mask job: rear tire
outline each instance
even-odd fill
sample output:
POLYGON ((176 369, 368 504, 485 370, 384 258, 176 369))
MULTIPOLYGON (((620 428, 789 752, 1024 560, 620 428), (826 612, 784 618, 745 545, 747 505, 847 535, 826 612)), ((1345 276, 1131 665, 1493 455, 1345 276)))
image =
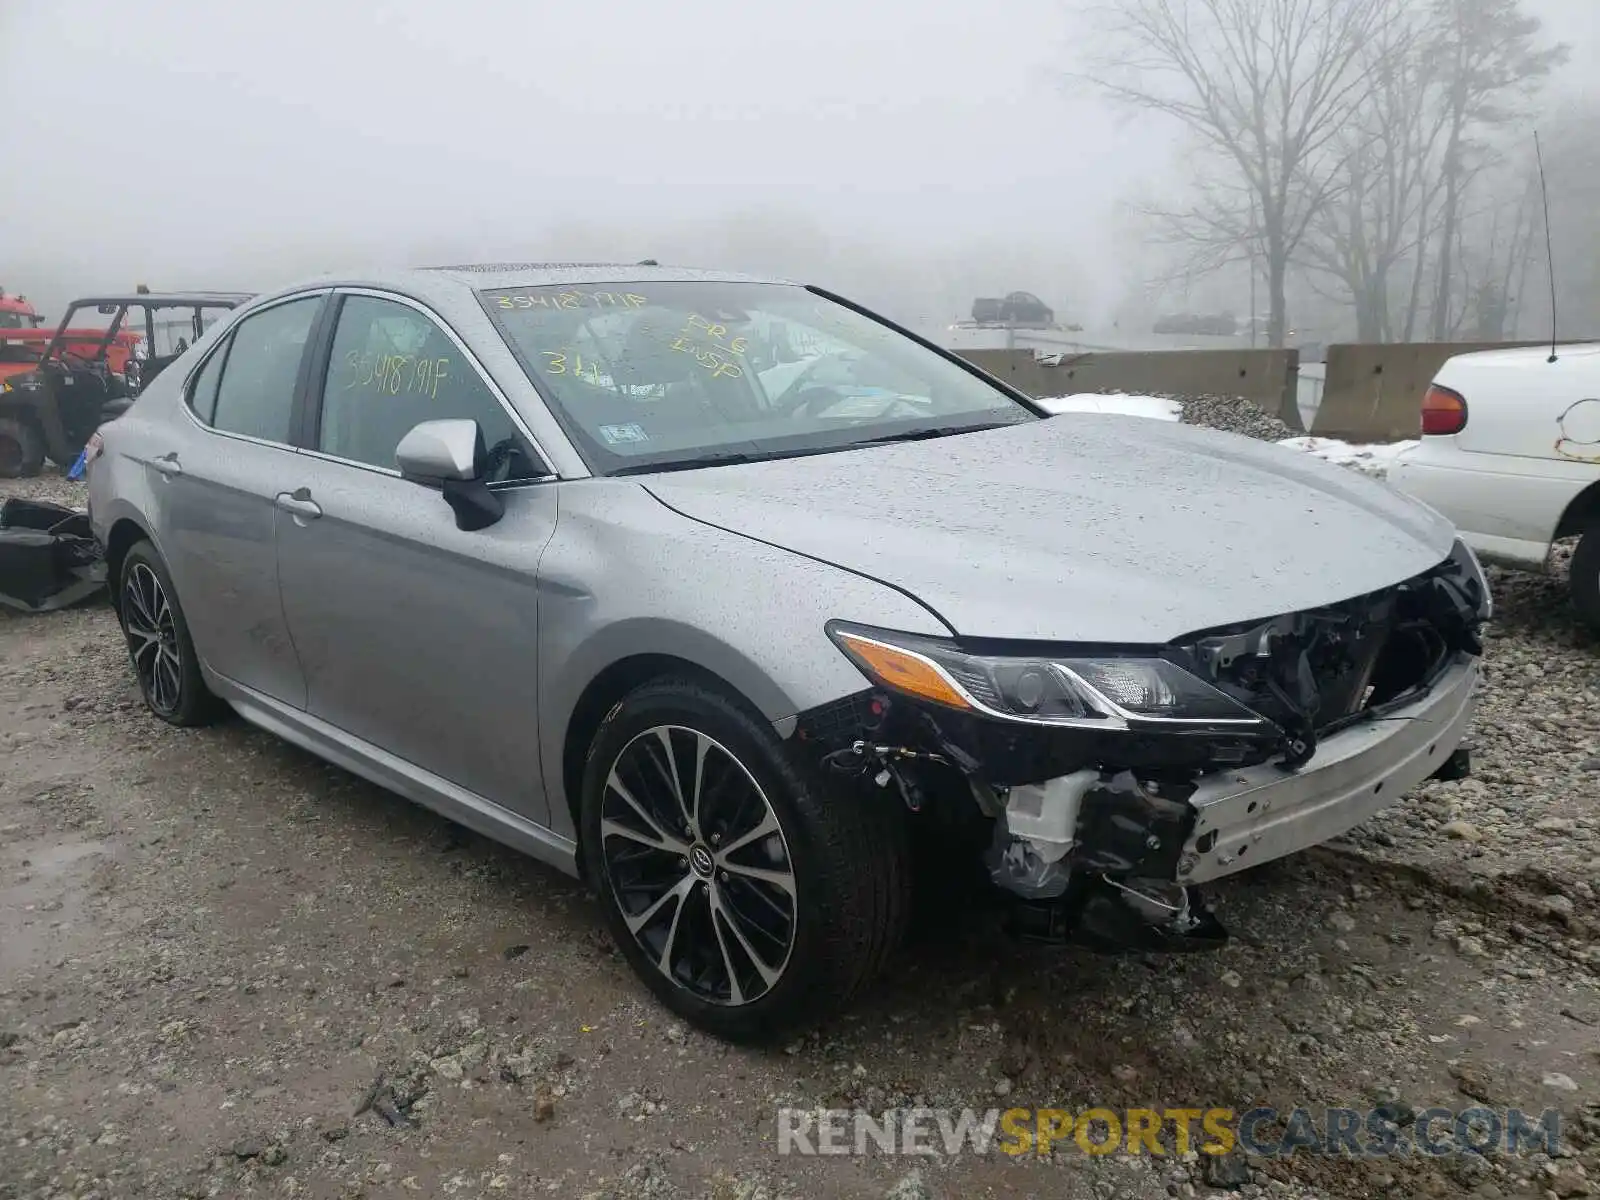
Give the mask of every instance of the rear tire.
POLYGON ((0 416, 0 478, 30 477, 38 474, 45 460, 46 454, 43 434, 32 420, 18 416, 0 416))
POLYGON ((911 877, 904 813, 888 794, 827 787, 819 771, 795 760, 767 722, 727 695, 692 679, 666 679, 640 686, 610 711, 594 738, 585 769, 581 811, 585 864, 612 936, 635 971, 666 1007, 695 1026, 730 1041, 763 1042, 792 1033, 842 1008, 874 978, 905 932, 911 877))
POLYGON ((1600 632, 1600 524, 1588 526, 1583 534, 1570 563, 1569 589, 1573 604, 1580 619, 1596 632, 1600 632))
POLYGON ((129 649, 130 657, 146 705, 155 716, 175 726, 190 727, 210 724, 223 714, 226 706, 206 687, 190 633, 169 574, 151 542, 142 539, 128 550, 121 565, 117 610, 129 649))

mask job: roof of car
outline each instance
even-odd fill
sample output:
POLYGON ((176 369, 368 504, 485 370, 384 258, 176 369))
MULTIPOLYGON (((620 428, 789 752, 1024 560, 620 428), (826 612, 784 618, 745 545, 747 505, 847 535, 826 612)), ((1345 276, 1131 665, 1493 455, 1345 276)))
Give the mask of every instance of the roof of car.
POLYGON ((440 305, 454 304, 481 291, 540 286, 640 285, 664 282, 696 282, 795 285, 793 281, 725 271, 716 271, 642 263, 517 262, 464 264, 367 270, 356 273, 329 273, 304 279, 254 298, 263 304, 315 289, 344 288, 392 290, 440 305))
POLYGON ((463 264, 423 268, 421 273, 447 277, 474 289, 570 284, 671 282, 781 283, 787 281, 732 272, 643 264, 592 262, 524 262, 463 264))

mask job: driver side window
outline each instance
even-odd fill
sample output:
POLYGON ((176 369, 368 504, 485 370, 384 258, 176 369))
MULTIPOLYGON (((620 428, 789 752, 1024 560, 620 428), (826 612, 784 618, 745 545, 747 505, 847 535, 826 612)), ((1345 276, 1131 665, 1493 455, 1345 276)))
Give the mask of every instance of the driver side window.
POLYGON ((415 425, 428 420, 462 418, 476 420, 490 455, 487 482, 514 482, 538 478, 545 472, 497 396, 436 322, 410 306, 376 297, 353 295, 344 297, 323 390, 317 450, 338 458, 388 469, 396 469, 395 446, 415 425))

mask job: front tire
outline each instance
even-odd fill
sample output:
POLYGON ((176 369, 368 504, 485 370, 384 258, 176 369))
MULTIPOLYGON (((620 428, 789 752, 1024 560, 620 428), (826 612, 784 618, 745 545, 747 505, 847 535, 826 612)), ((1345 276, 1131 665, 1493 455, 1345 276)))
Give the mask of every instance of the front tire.
POLYGON ((1584 531, 1570 563, 1569 590, 1574 607, 1581 620, 1593 630, 1600 633, 1600 524, 1591 525, 1584 531))
POLYGON ((139 541, 125 553, 120 573, 117 609, 141 692, 150 712, 174 726, 189 727, 210 724, 222 714, 223 704, 205 685, 189 630, 166 567, 150 541, 139 541))
POLYGON ((46 450, 42 432, 33 421, 23 416, 0 416, 0 478, 32 477, 40 473, 46 457, 46 450))
POLYGON ((824 788, 821 774, 794 760, 768 723, 722 692, 685 678, 643 684, 613 709, 596 733, 587 762, 582 797, 582 840, 589 877, 599 894, 611 934, 635 971, 668 1008, 699 1028, 732 1041, 766 1041, 795 1031, 841 1008, 871 980, 900 939, 907 916, 911 876, 903 813, 886 794, 824 788))

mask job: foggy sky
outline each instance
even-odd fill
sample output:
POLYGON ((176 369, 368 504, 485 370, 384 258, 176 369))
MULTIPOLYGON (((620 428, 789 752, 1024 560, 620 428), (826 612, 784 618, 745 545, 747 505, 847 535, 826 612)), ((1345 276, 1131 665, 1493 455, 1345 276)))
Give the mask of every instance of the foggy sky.
MULTIPOLYGON (((0 285, 31 291, 55 308, 72 293, 113 287, 268 286, 301 274, 364 264, 556 257, 699 259, 702 265, 786 272, 854 291, 914 318, 978 291, 1029 287, 1066 309, 1108 306, 1138 280, 1141 249, 1122 202, 1183 179, 1171 129, 1121 120, 1059 80, 1086 37, 1081 2, 1013 0, 986 9, 968 0, 810 0, 795 4, 638 0, 146 0, 0 0, 0 285)), ((1589 87, 1600 42, 1598 0, 1528 0, 1576 53, 1562 87, 1589 87)))

